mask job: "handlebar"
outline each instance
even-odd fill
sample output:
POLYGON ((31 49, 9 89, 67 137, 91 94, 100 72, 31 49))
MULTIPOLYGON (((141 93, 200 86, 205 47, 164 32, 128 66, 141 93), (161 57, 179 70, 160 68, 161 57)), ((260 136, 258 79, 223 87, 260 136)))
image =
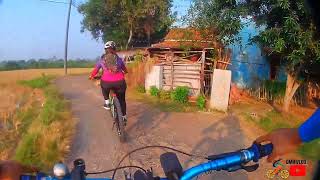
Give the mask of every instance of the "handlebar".
POLYGON ((89 80, 100 80, 101 78, 102 77, 98 75, 93 77, 89 76, 89 80))
MULTIPOLYGON (((252 161, 257 163, 260 159, 271 154, 274 145, 270 144, 262 145, 254 142, 251 147, 233 152, 226 153, 218 155, 213 155, 206 158, 210 161, 197 165, 183 172, 182 176, 178 178, 181 180, 190 180, 195 177, 203 173, 210 171, 217 170, 215 171, 224 170, 230 172, 238 170, 243 169, 249 172, 256 170, 260 166, 257 164, 250 166, 245 166, 248 162, 252 161)), ((82 167, 77 166, 73 169, 72 173, 61 179, 60 180, 112 180, 107 178, 86 178, 81 175, 85 174, 84 167, 84 163, 82 167), (82 178, 77 179, 73 178, 77 176, 82 178), (82 169, 84 171, 78 171, 82 169)), ((58 180, 60 179, 54 177, 46 176, 42 174, 37 174, 37 176, 22 176, 20 180, 58 180)), ((166 180, 166 178, 159 178, 163 180, 166 180)), ((153 179, 159 179, 158 177, 153 179)), ((132 178, 128 180, 133 180, 132 178)))
POLYGON ((201 164, 191 168, 184 172, 184 173, 180 179, 183 180, 189 180, 197 176, 202 173, 214 170, 218 171, 221 170, 225 170, 229 172, 235 171, 241 169, 243 169, 249 172, 256 170, 258 168, 258 164, 251 166, 245 166, 243 165, 251 161, 256 162, 260 159, 271 154, 271 153, 273 149, 273 145, 270 143, 271 144, 262 145, 255 143, 253 143, 253 145, 247 149, 241 150, 234 152, 226 153, 218 155, 209 156, 209 162, 201 164))

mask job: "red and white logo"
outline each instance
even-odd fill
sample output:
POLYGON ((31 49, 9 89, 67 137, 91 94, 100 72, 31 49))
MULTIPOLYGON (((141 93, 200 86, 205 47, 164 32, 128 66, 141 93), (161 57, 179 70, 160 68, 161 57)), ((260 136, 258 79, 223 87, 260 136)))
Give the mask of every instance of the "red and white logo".
POLYGON ((289 171, 290 176, 305 176, 306 174, 306 165, 291 165, 289 171))

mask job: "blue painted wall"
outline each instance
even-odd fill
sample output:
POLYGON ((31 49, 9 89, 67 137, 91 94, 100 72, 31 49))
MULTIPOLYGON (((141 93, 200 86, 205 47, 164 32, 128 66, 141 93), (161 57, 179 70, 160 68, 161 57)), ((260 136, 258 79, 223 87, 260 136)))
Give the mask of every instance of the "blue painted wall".
POLYGON ((238 87, 245 88, 252 87, 258 80, 262 80, 269 79, 270 75, 270 65, 267 59, 262 54, 260 49, 257 45, 253 44, 254 45, 248 45, 250 38, 257 35, 258 31, 253 23, 252 23, 246 27, 241 31, 239 35, 242 39, 241 43, 236 43, 228 47, 232 49, 231 64, 228 69, 232 71, 232 80, 238 87))
MULTIPOLYGON (((228 47, 232 49, 231 61, 232 65, 229 65, 228 69, 232 71, 232 80, 238 87, 245 88, 253 87, 259 80, 266 80, 270 79, 270 64, 266 58, 266 57, 262 55, 261 49, 255 44, 249 45, 250 38, 258 34, 259 32, 254 23, 250 22, 239 34, 242 40, 241 43, 236 43, 228 47)), ((286 81, 286 74, 284 66, 280 66, 277 72, 276 80, 281 81, 286 81)))

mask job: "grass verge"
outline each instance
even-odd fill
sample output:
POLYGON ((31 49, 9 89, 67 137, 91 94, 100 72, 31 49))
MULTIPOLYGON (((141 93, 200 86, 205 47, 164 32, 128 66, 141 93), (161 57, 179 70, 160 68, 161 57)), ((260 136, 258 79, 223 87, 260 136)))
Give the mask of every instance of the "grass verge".
MULTIPOLYGON (((283 128, 295 128, 299 126, 304 120, 298 118, 292 115, 288 114, 289 115, 284 115, 274 110, 268 112, 264 115, 260 117, 255 117, 254 115, 248 114, 246 113, 242 114, 246 120, 253 122, 266 131, 269 132, 276 129, 283 128)), ((316 160, 320 159, 320 140, 315 140, 311 142, 303 144, 298 150, 298 153, 303 157, 312 160, 316 160)))
POLYGON ((127 90, 128 94, 128 98, 131 99, 136 100, 150 104, 155 107, 160 109, 161 111, 168 112, 194 112, 198 111, 198 108, 197 107, 192 105, 189 103, 183 103, 175 102, 169 99, 163 99, 153 96, 152 96, 139 92, 135 89, 131 88, 127 90))
POLYGON ((14 159, 19 161, 27 165, 35 165, 42 168, 44 170, 50 169, 55 162, 61 161, 64 159, 64 155, 68 152, 69 148, 70 138, 73 133, 74 122, 71 117, 68 104, 59 93, 54 85, 51 84, 51 80, 53 80, 53 76, 44 76, 32 80, 24 81, 20 81, 19 83, 29 87, 41 89, 44 93, 45 101, 40 107, 33 107, 19 116, 27 118, 23 122, 30 125, 26 126, 22 126, 26 129, 22 132, 20 141, 15 152, 14 159), (36 111, 38 113, 32 113, 36 111))

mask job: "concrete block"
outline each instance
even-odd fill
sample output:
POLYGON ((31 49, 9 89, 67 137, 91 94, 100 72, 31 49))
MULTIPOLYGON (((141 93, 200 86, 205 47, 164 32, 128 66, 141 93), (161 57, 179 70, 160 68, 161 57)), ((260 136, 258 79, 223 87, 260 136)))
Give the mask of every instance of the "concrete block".
POLYGON ((151 70, 148 74, 146 74, 145 82, 145 86, 146 90, 149 90, 151 86, 155 86, 160 89, 162 88, 162 75, 163 77, 162 73, 163 69, 162 66, 153 66, 151 70))
POLYGON ((210 103, 210 107, 221 111, 227 111, 228 107, 229 98, 231 79, 231 72, 232 71, 228 70, 215 69, 213 73, 212 81, 212 85, 210 103))

